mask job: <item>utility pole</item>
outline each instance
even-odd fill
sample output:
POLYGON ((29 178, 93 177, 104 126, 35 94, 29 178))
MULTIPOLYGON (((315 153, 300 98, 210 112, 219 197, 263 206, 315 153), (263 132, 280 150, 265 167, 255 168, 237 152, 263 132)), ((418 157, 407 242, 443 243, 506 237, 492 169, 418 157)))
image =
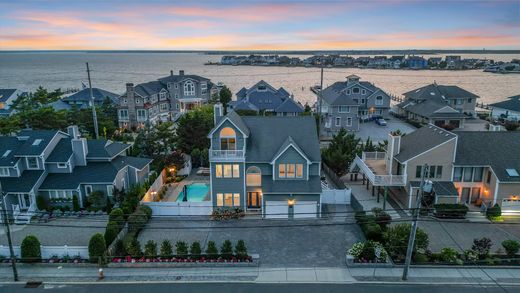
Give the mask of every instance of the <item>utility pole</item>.
POLYGON ((7 236, 10 253, 10 255, 12 266, 14 280, 15 282, 19 281, 17 269, 16 264, 16 256, 15 256, 13 247, 12 242, 9 223, 8 221, 7 210, 5 204, 6 204, 4 198, 3 192, 1 192, 1 185, 0 188, 0 198, 2 201, 2 206, 1 204, 3 220, 6 228, 6 234, 7 236))
POLYGON ((93 94, 92 86, 91 81, 89 66, 88 62, 86 62, 87 73, 88 77, 89 87, 91 102, 92 111, 94 128, 95 134, 96 139, 100 138, 99 137, 98 125, 96 109, 95 102, 93 94))
POLYGON ((421 206, 421 201, 428 183, 431 188, 431 182, 426 183, 426 178, 429 173, 429 167, 426 163, 422 168, 421 181, 420 185, 420 189, 416 196, 416 209, 412 210, 413 216, 412 214, 413 220, 413 225, 411 229, 409 237, 406 257, 405 261, 405 265, 403 271, 402 280, 407 280, 408 276, 409 267, 410 267, 413 250, 416 234, 417 229, 418 221, 419 210, 421 206))
MULTIPOLYGON (((323 78, 324 72, 323 61, 324 63, 323 57, 320 57, 321 73, 320 84, 320 88, 318 98, 318 128, 319 132, 321 132, 321 128, 322 110, 322 100, 323 82, 323 78)), ((320 135, 320 133, 318 133, 318 138, 320 135)))

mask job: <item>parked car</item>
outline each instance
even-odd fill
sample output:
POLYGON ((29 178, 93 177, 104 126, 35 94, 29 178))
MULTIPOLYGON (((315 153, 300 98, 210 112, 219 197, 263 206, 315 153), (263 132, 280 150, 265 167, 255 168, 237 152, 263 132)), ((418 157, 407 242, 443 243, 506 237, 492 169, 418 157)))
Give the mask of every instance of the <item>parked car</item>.
POLYGON ((386 120, 381 118, 379 119, 378 119, 374 122, 377 122, 375 123, 381 126, 386 126, 387 124, 386 120))

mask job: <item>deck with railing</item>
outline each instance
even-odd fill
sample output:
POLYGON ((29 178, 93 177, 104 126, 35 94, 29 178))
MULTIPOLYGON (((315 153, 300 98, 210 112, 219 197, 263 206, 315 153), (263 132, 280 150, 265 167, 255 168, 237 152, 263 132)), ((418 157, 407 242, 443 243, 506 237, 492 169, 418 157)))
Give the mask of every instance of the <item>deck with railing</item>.
POLYGON ((210 150, 209 153, 210 159, 244 159, 245 157, 245 151, 243 150, 210 150))
POLYGON ((374 186, 406 186, 406 176, 402 175, 392 175, 386 173, 386 164, 385 159, 386 155, 385 152, 363 152, 362 157, 356 156, 352 166, 357 166, 360 170, 368 179, 374 186))

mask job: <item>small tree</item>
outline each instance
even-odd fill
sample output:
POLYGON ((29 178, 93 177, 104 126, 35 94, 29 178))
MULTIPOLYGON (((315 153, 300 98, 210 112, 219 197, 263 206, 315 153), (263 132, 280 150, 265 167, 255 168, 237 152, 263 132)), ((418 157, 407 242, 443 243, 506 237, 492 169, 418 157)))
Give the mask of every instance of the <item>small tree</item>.
POLYGON ((109 215, 109 222, 113 222, 119 225, 119 226, 121 229, 124 224, 125 220, 123 210, 120 208, 116 208, 111 211, 109 215))
POLYGON ((133 238, 132 240, 125 249, 127 250, 125 251, 133 257, 138 257, 142 256, 141 244, 140 243, 137 239, 138 238, 133 238))
POLYGON ((104 260, 105 252, 106 248, 106 244, 104 236, 100 233, 95 233, 91 238, 89 242, 88 248, 89 252, 89 257, 90 261, 94 263, 103 262, 104 260))
POLYGON ((492 246, 492 240, 488 238, 484 237, 480 239, 474 239, 472 247, 472 249, 476 252, 479 257, 479 259, 485 259, 489 254, 490 250, 492 246))
POLYGON ((97 190, 90 193, 91 194, 87 197, 87 201, 90 203, 91 207, 95 209, 96 210, 100 210, 106 206, 106 197, 104 192, 102 191, 97 190))
POLYGON ((21 246, 21 253, 22 261, 25 262, 37 262, 41 261, 41 245, 37 237, 33 235, 27 235, 23 240, 21 246))
POLYGON ((177 257, 184 258, 186 258, 188 254, 188 247, 186 243, 187 242, 182 241, 178 241, 176 244, 176 253, 177 257))
POLYGON ((217 258, 218 256, 218 250, 215 242, 213 241, 208 241, 206 250, 206 254, 208 258, 213 259, 217 258))
POLYGON ((168 240, 163 240, 162 244, 161 242, 160 253, 161 257, 170 258, 173 256, 173 249, 170 241, 168 240))
POLYGON ((233 255, 233 249, 232 244, 230 240, 225 240, 222 245, 221 248, 220 255, 221 253, 222 258, 226 259, 230 259, 233 255))
POLYGON ((118 223, 111 221, 109 221, 106 228, 104 236, 105 242, 108 246, 109 245, 115 240, 117 236, 120 231, 120 226, 118 223))
POLYGON ((157 254, 157 245, 153 240, 149 240, 145 245, 145 251, 144 253, 146 257, 155 257, 157 254))
POLYGON ((248 255, 246 246, 244 240, 238 240, 236 245, 235 248, 235 254, 239 259, 243 259, 247 258, 248 255))
POLYGON ((201 256, 201 247, 199 242, 198 241, 194 241, 196 242, 193 242, 190 248, 190 255, 192 259, 199 259, 201 256))
POLYGON ((80 211, 80 207, 78 199, 78 196, 77 195, 73 195, 72 202, 73 207, 73 211, 77 212, 80 211))
MULTIPOLYGON (((395 260, 399 261, 404 260, 406 254, 411 227, 411 224, 403 223, 394 226, 388 227, 386 232, 384 234, 384 239, 385 247, 387 251, 395 260)), ((429 241, 427 233, 421 229, 417 229, 416 238, 414 244, 413 250, 414 254, 419 250, 423 251, 427 249, 429 241)))
POLYGON ((518 241, 512 240, 506 240, 502 242, 502 245, 504 248, 508 257, 512 258, 516 256, 516 255, 520 249, 520 244, 518 241))
POLYGON ((148 220, 148 218, 144 211, 136 210, 135 212, 131 214, 128 218, 128 227, 129 231, 134 232, 138 232, 145 227, 146 224, 148 220))
POLYGON ((223 86, 219 94, 220 98, 220 102, 223 104, 224 114, 228 113, 227 112, 227 106, 229 102, 230 102, 232 97, 232 93, 231 92, 227 86, 223 86))

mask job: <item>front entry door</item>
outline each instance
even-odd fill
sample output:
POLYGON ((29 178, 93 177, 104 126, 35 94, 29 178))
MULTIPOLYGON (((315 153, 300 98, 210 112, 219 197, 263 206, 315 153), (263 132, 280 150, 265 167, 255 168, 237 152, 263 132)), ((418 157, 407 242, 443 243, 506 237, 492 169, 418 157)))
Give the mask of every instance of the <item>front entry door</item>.
POLYGON ((28 194, 18 194, 18 198, 21 210, 24 210, 29 208, 31 204, 30 195, 28 194))
POLYGON ((260 192, 248 192, 247 195, 247 207, 250 208, 260 208, 261 200, 260 192))
POLYGON ((463 187, 461 193, 461 202, 467 204, 469 204, 471 197, 470 198, 471 192, 471 188, 463 187))

